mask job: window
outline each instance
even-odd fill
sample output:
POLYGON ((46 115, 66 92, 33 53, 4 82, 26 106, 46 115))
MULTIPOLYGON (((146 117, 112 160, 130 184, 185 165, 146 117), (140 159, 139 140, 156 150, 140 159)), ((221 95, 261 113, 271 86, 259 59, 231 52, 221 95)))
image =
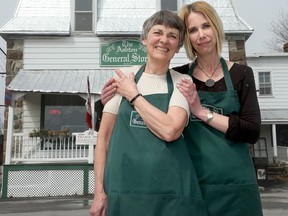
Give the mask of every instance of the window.
POLYGON ((262 95, 272 95, 271 84, 271 77, 270 72, 259 72, 259 94, 262 95))
POLYGON ((276 131, 277 145, 280 146, 288 147, 288 125, 282 124, 284 125, 276 125, 276 131))
POLYGON ((174 11, 178 11, 177 2, 177 0, 161 0, 161 9, 166 9, 174 11))
POLYGON ((82 132, 88 129, 85 118, 86 116, 85 100, 79 96, 75 95, 42 95, 43 112, 42 119, 43 125, 42 129, 49 130, 60 130, 69 129, 70 132, 82 132))
POLYGON ((75 31, 85 31, 85 32, 94 30, 93 29, 92 27, 93 25, 93 11, 92 6, 93 0, 75 0, 75 31))
POLYGON ((253 145, 254 151, 254 155, 252 156, 257 157, 263 157, 267 158, 268 157, 267 146, 266 139, 264 138, 259 138, 259 140, 253 145))

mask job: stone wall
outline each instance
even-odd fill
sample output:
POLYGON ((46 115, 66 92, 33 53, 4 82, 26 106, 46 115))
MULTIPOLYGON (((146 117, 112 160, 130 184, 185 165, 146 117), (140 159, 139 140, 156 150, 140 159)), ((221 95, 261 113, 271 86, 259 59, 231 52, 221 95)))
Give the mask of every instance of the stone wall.
POLYGON ((239 63, 240 64, 247 64, 245 48, 245 43, 244 39, 242 40, 238 39, 240 40, 228 40, 229 48, 229 60, 235 62, 239 63))
MULTIPOLYGON (((7 44, 6 69, 6 87, 10 83, 18 72, 19 70, 23 68, 23 50, 24 44, 23 39, 13 39, 8 38, 7 40, 6 38, 7 44)), ((21 99, 16 100, 14 106, 14 121, 13 125, 14 129, 14 132, 21 132, 22 130, 22 124, 23 102, 23 98, 19 98, 21 99)), ((4 161, 5 159, 6 146, 7 134, 8 112, 8 107, 5 107, 4 116, 4 146, 3 150, 4 154, 4 161)))

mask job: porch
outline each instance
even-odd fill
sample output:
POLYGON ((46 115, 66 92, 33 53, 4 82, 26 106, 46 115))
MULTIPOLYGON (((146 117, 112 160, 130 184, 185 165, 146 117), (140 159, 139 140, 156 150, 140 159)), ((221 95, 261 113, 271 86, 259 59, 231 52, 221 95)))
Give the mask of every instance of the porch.
POLYGON ((76 138, 78 133, 73 133, 65 135, 33 137, 25 135, 22 133, 13 133, 10 151, 6 149, 5 163, 3 169, 2 193, 1 191, 2 198, 15 197, 33 197, 56 196, 86 195, 93 194, 94 188, 93 155, 94 145, 80 145, 76 144, 76 138))

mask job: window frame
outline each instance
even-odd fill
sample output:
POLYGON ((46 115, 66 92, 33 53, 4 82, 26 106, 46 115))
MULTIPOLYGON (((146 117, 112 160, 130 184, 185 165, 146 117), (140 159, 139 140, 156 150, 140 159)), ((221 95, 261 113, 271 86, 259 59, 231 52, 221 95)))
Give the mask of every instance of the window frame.
MULTIPOLYGON (((63 130, 63 128, 57 128, 59 129, 51 128, 47 128, 47 125, 45 125, 45 121, 47 121, 46 117, 45 116, 45 107, 47 106, 51 106, 59 107, 57 106, 69 107, 67 106, 76 107, 83 107, 83 109, 81 108, 83 116, 82 124, 80 125, 70 125, 71 127, 68 126, 69 132, 71 128, 79 127, 83 126, 83 129, 84 131, 88 128, 85 117, 86 117, 86 112, 85 99, 80 96, 76 94, 42 94, 41 97, 41 109, 40 124, 42 129, 49 130, 63 130), (66 99, 64 100, 67 101, 66 97, 70 97, 69 99, 74 102, 75 104, 75 100, 71 100, 74 97, 79 97, 77 100, 79 104, 75 105, 68 105, 64 103, 60 100, 66 99), (52 105, 46 104, 46 99, 49 100, 49 97, 54 97, 53 99, 55 100, 57 104, 52 105), (81 100, 84 103, 82 104, 81 105, 81 100), (61 104, 65 104, 63 105, 59 105, 61 104), (58 99, 56 98, 57 96, 58 98, 58 99)), ((82 132, 82 130, 80 131, 75 131, 71 130, 71 132, 82 132)), ((79 109, 78 112, 80 111, 79 109)), ((64 126, 63 124, 62 127, 64 126)))
POLYGON ((259 93, 259 96, 271 96, 273 95, 272 88, 272 78, 271 71, 259 71, 258 74, 259 93), (269 74, 269 76, 270 82, 265 82, 265 79, 266 75, 264 74, 269 74), (270 93, 262 93, 261 94, 262 90, 261 92, 262 88, 264 92, 266 92, 268 88, 269 90, 270 88, 270 93), (259 80, 264 80, 264 82, 262 82, 259 80))
MULTIPOLYGON (((180 9, 181 9, 184 4, 187 4, 185 3, 186 1, 184 0, 176 0, 177 2, 177 8, 176 10, 172 10, 178 13, 180 9)), ((156 6, 157 10, 161 10, 162 9, 161 7, 161 3, 163 2, 167 2, 164 0, 156 0, 156 6)))
POLYGON ((287 133, 284 132, 288 131, 288 125, 286 124, 276 124, 276 132, 277 146, 286 147, 288 147, 288 142, 286 138, 288 137, 287 133))
MULTIPOLYGON (((96 6, 96 2, 94 2, 98 0, 91 0, 92 4, 92 6, 91 11, 76 11, 75 5, 77 0, 71 0, 71 6, 70 4, 71 10, 71 29, 72 33, 77 34, 88 34, 95 33, 95 20, 97 8, 95 8, 96 6), (87 31, 89 30, 82 31, 80 30, 76 30, 76 14, 77 12, 80 13, 92 14, 91 21, 91 30, 87 31)), ((86 0, 82 0, 84 1, 86 0)))

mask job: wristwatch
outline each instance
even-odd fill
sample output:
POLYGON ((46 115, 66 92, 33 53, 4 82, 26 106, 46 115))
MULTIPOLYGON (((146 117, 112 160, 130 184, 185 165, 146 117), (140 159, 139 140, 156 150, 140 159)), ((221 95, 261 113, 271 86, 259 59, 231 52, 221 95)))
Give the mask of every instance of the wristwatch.
POLYGON ((212 120, 214 118, 213 111, 209 109, 206 109, 210 112, 207 113, 207 118, 205 122, 207 124, 209 124, 212 120))

